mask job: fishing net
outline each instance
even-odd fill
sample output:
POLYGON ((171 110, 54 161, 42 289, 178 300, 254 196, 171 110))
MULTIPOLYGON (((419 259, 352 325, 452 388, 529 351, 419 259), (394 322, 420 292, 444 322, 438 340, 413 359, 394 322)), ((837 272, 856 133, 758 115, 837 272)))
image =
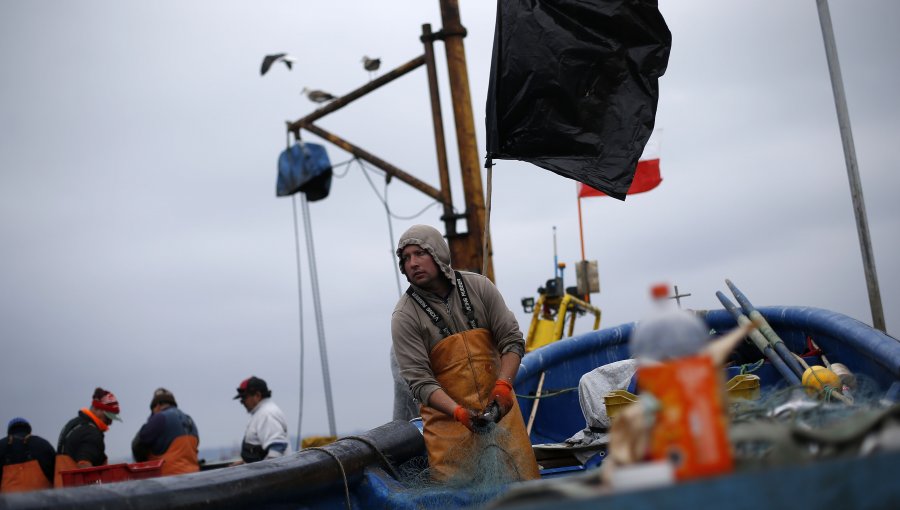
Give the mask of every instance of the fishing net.
POLYGON ((457 449, 448 461, 460 466, 453 477, 445 481, 435 481, 424 457, 418 457, 404 463, 398 470, 401 489, 395 491, 392 497, 394 505, 412 508, 480 508, 503 493, 511 483, 519 480, 517 468, 510 454, 499 447, 508 431, 491 424, 482 432, 475 435, 475 446, 470 450, 457 449))
POLYGON ((864 376, 858 376, 855 388, 844 388, 843 396, 851 397, 852 401, 839 400, 829 391, 815 392, 803 387, 789 387, 764 392, 758 400, 737 400, 730 404, 730 436, 738 469, 764 466, 785 465, 843 456, 863 455, 878 449, 897 449, 900 445, 897 439, 900 434, 900 406, 883 400, 883 392, 874 381, 864 376))

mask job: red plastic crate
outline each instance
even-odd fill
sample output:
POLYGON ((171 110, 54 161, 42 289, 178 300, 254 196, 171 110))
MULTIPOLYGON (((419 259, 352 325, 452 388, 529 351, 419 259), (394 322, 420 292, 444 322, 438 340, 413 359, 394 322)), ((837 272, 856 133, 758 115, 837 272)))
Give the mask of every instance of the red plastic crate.
POLYGON ((128 464, 124 463, 62 471, 60 473, 64 487, 70 487, 94 484, 102 484, 158 477, 162 475, 163 458, 158 460, 128 464))

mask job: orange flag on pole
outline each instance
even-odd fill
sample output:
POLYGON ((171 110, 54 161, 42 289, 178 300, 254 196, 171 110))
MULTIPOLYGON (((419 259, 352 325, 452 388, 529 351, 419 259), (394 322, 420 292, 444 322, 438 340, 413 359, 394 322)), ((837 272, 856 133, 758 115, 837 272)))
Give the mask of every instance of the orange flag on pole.
MULTIPOLYGON (((645 192, 653 189, 659 185, 662 180, 660 173, 659 139, 655 130, 651 135, 637 164, 633 180, 627 192, 628 195, 645 192)), ((603 192, 579 182, 577 185, 577 194, 578 198, 608 196, 603 192)))

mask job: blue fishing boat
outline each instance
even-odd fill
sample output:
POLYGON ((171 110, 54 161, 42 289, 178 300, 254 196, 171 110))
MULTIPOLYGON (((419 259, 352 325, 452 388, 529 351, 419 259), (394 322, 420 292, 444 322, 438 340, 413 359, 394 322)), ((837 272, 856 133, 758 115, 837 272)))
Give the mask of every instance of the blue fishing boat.
MULTIPOLYGON (((739 471, 728 475, 627 492, 581 490, 576 498, 560 488, 596 476, 596 466, 573 462, 567 467, 542 468, 542 480, 488 488, 421 488, 409 486, 409 470, 428 466, 420 424, 394 421, 362 434, 343 438, 328 446, 308 449, 280 459, 193 474, 66 489, 4 495, 0 498, 1 509, 72 508, 136 508, 149 509, 274 507, 283 508, 467 508, 490 504, 502 508, 558 508, 563 497, 567 508, 682 508, 686 505, 701 507, 757 508, 762 500, 768 508, 795 508, 798 490, 803 490, 804 505, 838 504, 843 508, 886 508, 900 500, 900 488, 889 481, 890 468, 900 462, 900 451, 877 452, 865 457, 853 455, 768 469, 739 471)), ((541 402, 534 416, 531 438, 540 459, 542 451, 555 451, 557 460, 566 440, 586 425, 575 389, 582 375, 604 365, 629 358, 628 340, 635 324, 631 323, 566 338, 531 352, 523 358, 516 384, 524 420, 530 420, 536 402, 541 402), (550 396, 535 400, 536 393, 550 396), (543 373, 542 391, 537 391, 543 373)), ((843 363, 857 376, 866 378, 883 401, 883 415, 890 415, 900 390, 900 341, 842 314, 817 308, 778 306, 758 309, 792 352, 803 353, 811 339, 835 363, 843 363)), ((726 309, 697 312, 712 330, 723 333, 736 325, 735 319, 726 309)), ((770 363, 761 363, 753 373, 759 376, 763 395, 787 385, 770 363)), ((729 367, 730 376, 741 369, 729 367)))

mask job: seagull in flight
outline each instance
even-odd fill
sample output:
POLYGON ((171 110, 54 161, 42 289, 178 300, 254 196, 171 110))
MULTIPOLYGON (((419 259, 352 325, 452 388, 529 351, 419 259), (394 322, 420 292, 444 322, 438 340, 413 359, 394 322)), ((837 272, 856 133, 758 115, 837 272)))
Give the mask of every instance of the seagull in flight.
POLYGON ((311 90, 305 87, 304 87, 301 93, 306 95, 311 101, 318 103, 322 103, 334 100, 337 97, 325 91, 317 90, 311 90))
POLYGON ((278 53, 276 54, 266 55, 263 60, 261 67, 261 76, 265 75, 273 64, 280 61, 284 63, 290 71, 292 64, 295 60, 295 58, 285 53, 278 53))

